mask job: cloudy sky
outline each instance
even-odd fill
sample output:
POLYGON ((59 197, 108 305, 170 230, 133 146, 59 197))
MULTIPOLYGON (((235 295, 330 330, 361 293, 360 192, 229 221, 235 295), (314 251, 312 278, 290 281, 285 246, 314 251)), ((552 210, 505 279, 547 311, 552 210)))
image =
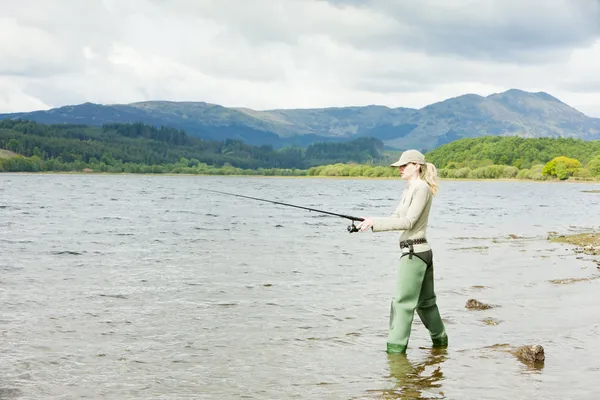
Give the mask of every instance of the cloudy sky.
POLYGON ((297 108, 377 104, 393 107, 418 107, 466 93, 485 95, 513 88, 548 92, 588 115, 600 118, 600 0, 202 0, 1 0, 0 27, 0 112, 29 111, 89 101, 106 104, 149 100, 204 101, 229 106, 242 106, 256 109, 297 108))

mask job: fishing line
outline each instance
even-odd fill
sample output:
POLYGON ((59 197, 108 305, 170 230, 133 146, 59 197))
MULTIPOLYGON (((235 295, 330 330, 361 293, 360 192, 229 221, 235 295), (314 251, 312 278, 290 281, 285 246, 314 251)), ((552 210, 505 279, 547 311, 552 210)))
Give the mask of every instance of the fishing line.
POLYGON ((355 221, 363 221, 364 218, 330 212, 302 206, 300 206, 282 202, 259 198, 232 193, 214 190, 208 189, 200 188, 200 190, 227 195, 239 197, 281 205, 291 207, 307 210, 339 217, 351 220, 352 224, 347 227, 348 233, 358 232, 358 228, 354 224, 355 221))

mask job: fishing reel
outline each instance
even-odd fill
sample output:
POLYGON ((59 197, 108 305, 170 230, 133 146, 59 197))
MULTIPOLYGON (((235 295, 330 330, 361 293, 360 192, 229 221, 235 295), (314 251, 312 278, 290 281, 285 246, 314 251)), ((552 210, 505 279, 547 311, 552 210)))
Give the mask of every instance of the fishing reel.
POLYGON ((351 224, 351 225, 348 226, 347 229, 349 233, 358 232, 359 232, 359 230, 356 226, 353 220, 351 224))

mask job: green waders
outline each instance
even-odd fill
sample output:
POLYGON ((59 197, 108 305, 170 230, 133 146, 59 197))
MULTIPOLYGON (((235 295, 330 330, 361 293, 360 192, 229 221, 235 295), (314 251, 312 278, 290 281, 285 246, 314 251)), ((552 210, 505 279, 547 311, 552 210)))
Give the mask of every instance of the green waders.
POLYGON ((436 302, 436 297, 434 289, 433 262, 432 250, 424 252, 403 254, 400 259, 398 271, 395 295, 391 304, 389 332, 387 342, 387 353, 405 353, 408 345, 415 309, 422 322, 429 332, 433 343, 433 347, 444 347, 448 345, 448 338, 436 302))

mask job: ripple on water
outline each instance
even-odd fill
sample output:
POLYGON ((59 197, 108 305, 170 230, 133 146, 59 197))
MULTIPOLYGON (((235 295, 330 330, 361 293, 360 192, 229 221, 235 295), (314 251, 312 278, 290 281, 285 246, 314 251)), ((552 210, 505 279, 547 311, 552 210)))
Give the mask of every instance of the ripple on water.
POLYGON ((547 234, 589 225, 590 215, 600 215, 600 210, 578 186, 444 182, 432 213, 432 228, 427 233, 435 247, 438 305, 450 336, 450 348, 434 352, 426 330, 416 315, 407 357, 393 357, 385 353, 389 304, 394 288, 398 254, 396 233, 348 235, 344 229, 318 229, 338 222, 326 217, 208 196, 191 197, 189 188, 200 179, 224 190, 238 189, 250 194, 260 186, 261 197, 314 201, 305 189, 310 184, 320 196, 317 207, 330 210, 377 209, 386 215, 394 209, 402 184, 394 181, 247 178, 224 177, 84 176, 90 188, 82 188, 82 176, 14 175, 10 179, 20 185, 5 186, 0 222, 2 286, 3 310, 0 325, 0 398, 165 398, 347 398, 511 398, 517 391, 522 398, 594 398, 584 390, 595 387, 598 366, 585 355, 598 353, 598 327, 592 324, 600 279, 552 285, 551 280, 590 277, 587 260, 577 260, 572 252, 546 240, 547 234), (544 369, 535 371, 522 366, 507 349, 534 343, 543 344, 549 358, 544 369), (474 312, 463 307, 470 297, 502 307, 474 312), (546 208, 534 206, 553 198, 552 219, 546 208), (359 186, 363 195, 347 196, 359 186), (15 209, 31 214, 14 215, 15 209))

